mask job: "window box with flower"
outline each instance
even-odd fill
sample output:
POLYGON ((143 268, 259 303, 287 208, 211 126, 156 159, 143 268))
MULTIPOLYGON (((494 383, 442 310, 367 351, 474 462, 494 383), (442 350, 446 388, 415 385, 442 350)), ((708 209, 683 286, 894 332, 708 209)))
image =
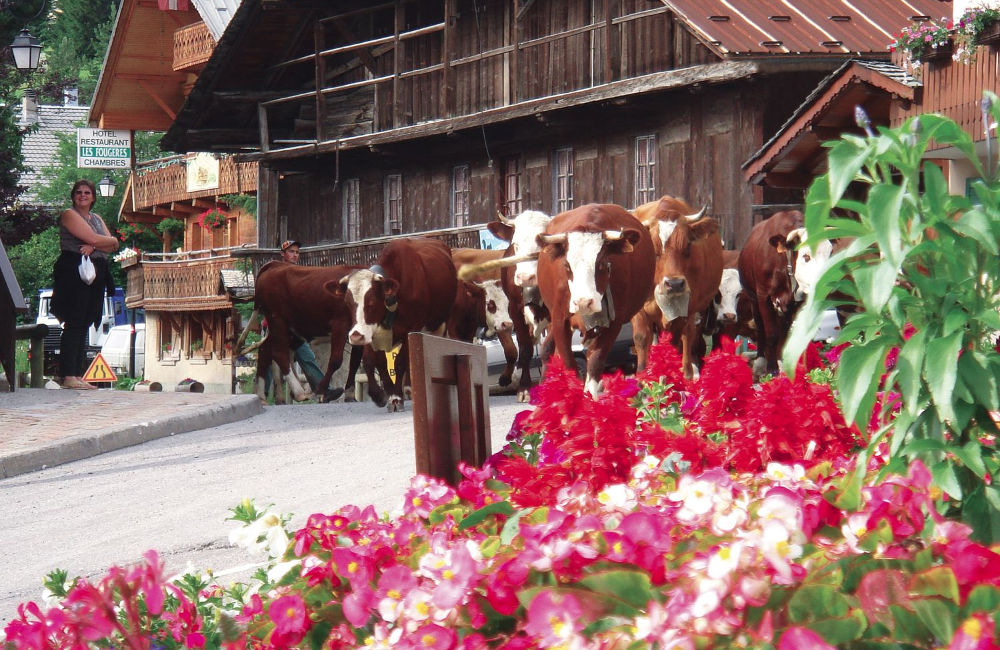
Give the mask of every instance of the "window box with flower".
POLYGON ((196 218, 195 223, 199 226, 206 230, 224 227, 226 224, 227 214, 216 208, 213 208, 202 213, 196 218))
POLYGON ((995 47, 1000 46, 1000 9, 980 5, 966 9, 955 25, 954 39, 955 47, 954 60, 967 64, 974 62, 979 45, 988 45, 995 47))
POLYGON ((901 50, 910 64, 918 65, 922 62, 951 57, 953 45, 950 36, 950 22, 944 19, 940 21, 920 21, 902 29, 896 36, 895 40, 889 47, 890 51, 901 50))

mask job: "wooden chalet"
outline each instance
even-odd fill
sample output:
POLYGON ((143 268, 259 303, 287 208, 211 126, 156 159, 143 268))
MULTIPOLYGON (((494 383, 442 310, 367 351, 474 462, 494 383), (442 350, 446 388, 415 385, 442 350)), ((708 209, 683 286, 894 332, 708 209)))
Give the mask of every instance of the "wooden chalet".
POLYGON ((168 151, 226 151, 259 164, 258 247, 270 251, 289 236, 321 247, 327 260, 347 260, 371 238, 483 225, 499 212, 513 214, 528 208, 553 213, 588 202, 612 202, 630 207, 667 193, 682 196, 719 217, 728 246, 740 247, 755 219, 771 206, 802 202, 802 188, 748 183, 742 167, 782 126, 823 80, 852 58, 889 63, 889 36, 911 20, 950 13, 950 3, 937 0, 797 0, 785 2, 756 0, 423 0, 316 2, 300 0, 243 0, 161 144, 168 151))
MULTIPOLYGON (((256 219, 226 203, 223 196, 257 193, 257 164, 222 154, 176 156, 134 163, 124 191, 120 221, 151 229, 168 217, 184 223, 182 232, 163 232, 163 253, 142 255, 121 260, 127 274, 126 305, 146 310, 145 378, 168 386, 190 377, 198 380, 210 391, 230 392, 234 381, 232 344, 241 327, 234 306, 235 295, 247 288, 235 270, 239 263, 229 251, 256 242, 256 219), (203 228, 203 214, 213 211, 226 215, 219 223, 203 228)), ((92 127, 164 132, 172 123, 238 5, 238 0, 122 0, 89 118, 92 127)))

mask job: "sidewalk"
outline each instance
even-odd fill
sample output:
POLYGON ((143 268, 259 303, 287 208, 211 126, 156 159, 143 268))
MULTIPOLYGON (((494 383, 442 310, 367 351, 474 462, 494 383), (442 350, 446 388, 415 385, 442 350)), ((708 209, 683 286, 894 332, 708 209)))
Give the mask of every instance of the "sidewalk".
POLYGON ((254 395, 238 395, 162 392, 130 392, 105 389, 90 391, 19 388, 16 392, 0 392, 0 479, 6 478, 81 459, 174 434, 193 431, 242 420, 264 412, 260 400, 254 395))

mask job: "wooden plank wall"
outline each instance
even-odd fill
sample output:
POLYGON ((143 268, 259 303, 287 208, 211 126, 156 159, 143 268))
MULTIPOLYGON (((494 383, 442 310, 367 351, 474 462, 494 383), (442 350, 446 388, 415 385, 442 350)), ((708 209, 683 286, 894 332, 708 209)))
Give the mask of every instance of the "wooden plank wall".
MULTIPOLYGON (((485 223, 496 217, 503 157, 521 155, 523 170, 521 179, 523 207, 553 213, 552 153, 557 146, 574 148, 574 203, 608 202, 634 208, 635 137, 655 133, 658 145, 657 193, 680 196, 697 206, 706 205, 722 222, 724 239, 729 247, 741 245, 750 229, 753 190, 742 181, 740 166, 760 144, 760 123, 766 91, 757 86, 708 89, 697 94, 677 93, 650 99, 659 109, 643 119, 610 121, 599 134, 586 125, 593 123, 588 117, 568 137, 539 124, 524 132, 519 151, 509 147, 492 150, 492 166, 481 141, 471 140, 467 149, 453 155, 430 156, 434 148, 423 144, 395 156, 392 166, 373 165, 370 157, 356 161, 342 160, 339 179, 359 178, 363 239, 384 235, 383 177, 392 173, 403 174, 404 232, 409 233, 453 227, 450 205, 452 169, 457 163, 470 165, 470 223, 485 223)), ((335 188, 335 169, 331 161, 312 173, 288 173, 277 183, 277 228, 262 228, 261 247, 276 247, 285 235, 312 245, 341 242, 343 237, 341 185, 335 188)), ((260 179, 275 178, 262 170, 260 179)))

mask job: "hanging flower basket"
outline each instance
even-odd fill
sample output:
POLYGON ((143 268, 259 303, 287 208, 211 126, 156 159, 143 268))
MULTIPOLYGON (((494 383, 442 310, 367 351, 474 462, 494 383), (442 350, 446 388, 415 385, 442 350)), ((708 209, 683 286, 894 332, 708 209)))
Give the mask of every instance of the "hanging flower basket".
POLYGON ((950 60, 954 52, 953 42, 949 40, 941 44, 926 49, 919 57, 920 62, 938 62, 950 60))
POLYGON ((199 215, 195 222, 199 226, 207 230, 224 227, 226 225, 227 215, 223 212, 217 209, 210 209, 199 215))
POLYGON ((974 42, 978 45, 990 45, 994 47, 1000 46, 1000 21, 994 21, 982 29, 977 35, 974 42))

